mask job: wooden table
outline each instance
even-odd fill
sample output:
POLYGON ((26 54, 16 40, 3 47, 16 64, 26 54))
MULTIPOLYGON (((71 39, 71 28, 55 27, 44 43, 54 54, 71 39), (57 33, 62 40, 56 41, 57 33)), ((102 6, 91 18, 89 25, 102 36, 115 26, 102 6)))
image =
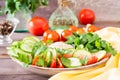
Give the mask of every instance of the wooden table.
MULTIPOLYGON (((15 62, 11 60, 7 54, 5 53, 7 53, 6 46, 8 45, 3 45, 5 46, 0 46, 0 80, 48 80, 48 78, 46 77, 44 77, 40 75, 35 74, 25 70, 25 69, 15 62)), ((15 33, 12 35, 12 39, 15 40, 19 40, 26 36, 30 36, 30 34, 28 33, 15 33)))
MULTIPOLYGON (((0 80, 45 80, 49 79, 40 75, 35 74, 27 71, 19 65, 11 60, 9 57, 9 56, 6 55, 7 51, 6 49, 6 45, 2 46, 0 46, 0 80)), ((119 21, 115 22, 111 22, 107 21, 108 22, 104 21, 101 21, 103 22, 96 22, 95 25, 103 27, 110 26, 120 27, 120 23, 119 21)), ((12 35, 12 39, 15 40, 20 40, 26 36, 30 36, 30 34, 28 33, 15 33, 12 35)), ((86 26, 84 25, 79 25, 82 26, 86 26)), ((38 38, 40 38, 39 36, 38 38)))

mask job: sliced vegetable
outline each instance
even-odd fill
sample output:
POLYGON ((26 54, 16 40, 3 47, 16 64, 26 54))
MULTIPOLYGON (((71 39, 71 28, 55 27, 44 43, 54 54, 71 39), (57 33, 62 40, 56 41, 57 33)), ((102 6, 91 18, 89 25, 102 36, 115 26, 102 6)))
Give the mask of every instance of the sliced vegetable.
POLYGON ((50 68, 57 68, 57 63, 56 59, 52 59, 52 61, 50 65, 50 68))
POLYGON ((64 68, 64 67, 60 59, 58 57, 57 59, 57 68, 64 68))
POLYGON ((77 58, 72 58, 74 57, 70 58, 61 58, 61 60, 64 66, 68 68, 76 68, 81 66, 82 65, 79 59, 77 58))
POLYGON ((47 64, 47 67, 49 67, 52 61, 52 56, 53 58, 52 53, 52 52, 48 50, 46 54, 46 56, 45 60, 47 64))
POLYGON ((34 44, 40 41, 38 38, 34 37, 30 37, 32 36, 24 38, 21 42, 20 48, 25 51, 28 52, 32 52, 32 50, 34 46, 34 44))
POLYGON ((90 56, 91 58, 91 53, 83 49, 81 50, 79 50, 75 51, 74 55, 73 56, 78 58, 84 60, 85 57, 89 58, 90 56))
POLYGON ((45 67, 46 67, 45 61, 44 58, 39 58, 37 62, 36 61, 36 66, 45 67))
POLYGON ((29 53, 25 52, 22 50, 18 48, 15 48, 14 50, 17 55, 17 57, 15 56, 11 56, 17 59, 21 62, 23 62, 27 64, 31 64, 32 62, 32 55, 29 53))
POLYGON ((99 62, 104 56, 105 58, 106 52, 105 50, 100 50, 102 51, 97 52, 94 54, 98 59, 99 62))
POLYGON ((98 62, 98 58, 95 56, 90 56, 92 57, 88 58, 87 65, 88 65, 98 62))
POLYGON ((52 48, 51 47, 52 57, 52 61, 50 65, 51 68, 56 68, 57 66, 57 53, 56 49, 52 48))
POLYGON ((32 64, 32 65, 36 65, 39 59, 39 56, 37 56, 33 59, 32 64))

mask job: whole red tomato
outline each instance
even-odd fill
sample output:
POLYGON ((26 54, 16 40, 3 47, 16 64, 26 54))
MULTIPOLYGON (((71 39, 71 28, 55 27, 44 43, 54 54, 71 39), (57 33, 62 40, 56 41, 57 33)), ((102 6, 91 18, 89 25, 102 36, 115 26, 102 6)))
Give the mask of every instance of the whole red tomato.
POLYGON ((54 42, 59 40, 60 39, 59 35, 56 31, 52 30, 48 30, 44 32, 43 37, 44 42, 45 41, 50 40, 54 41, 54 42))
POLYGON ((68 39, 65 39, 69 36, 73 35, 73 33, 69 30, 64 30, 61 34, 61 39, 62 41, 66 41, 68 39))
POLYGON ((85 24, 92 24, 95 20, 95 13, 90 9, 82 9, 79 13, 78 17, 80 22, 80 23, 85 24))
POLYGON ((28 23, 28 29, 30 33, 34 35, 39 36, 43 35, 43 33, 47 30, 48 30, 49 27, 48 24, 47 20, 41 17, 33 17, 28 23))

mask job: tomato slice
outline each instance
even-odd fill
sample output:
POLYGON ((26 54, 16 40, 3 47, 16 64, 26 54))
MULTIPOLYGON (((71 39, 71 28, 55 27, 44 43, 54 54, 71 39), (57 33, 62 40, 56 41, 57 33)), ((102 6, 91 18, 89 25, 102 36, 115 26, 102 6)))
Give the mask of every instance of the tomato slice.
POLYGON ((64 67, 60 59, 58 57, 57 59, 57 68, 64 68, 64 67))
POLYGON ((69 53, 68 54, 64 54, 63 57, 65 58, 69 58, 73 56, 73 54, 69 53))
POLYGON ((108 53, 102 58, 105 59, 103 58, 108 58, 112 55, 108 53))
POLYGON ((32 65, 36 65, 39 59, 39 56, 37 56, 33 59, 32 64, 32 65))
POLYGON ((52 61, 50 65, 50 68, 57 68, 57 64, 56 59, 52 59, 52 61))
POLYGON ((88 59, 87 64, 87 65, 95 63, 99 60, 98 59, 96 56, 92 56, 88 59))

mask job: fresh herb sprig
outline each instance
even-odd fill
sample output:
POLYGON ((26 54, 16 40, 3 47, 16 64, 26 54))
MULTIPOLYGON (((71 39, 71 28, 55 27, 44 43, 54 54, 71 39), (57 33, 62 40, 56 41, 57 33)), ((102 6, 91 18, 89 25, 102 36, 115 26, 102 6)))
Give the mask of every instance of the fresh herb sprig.
POLYGON ((5 0, 5 10, 6 14, 14 14, 21 9, 25 9, 27 12, 29 10, 33 12, 38 8, 40 7, 38 6, 44 6, 48 5, 48 0, 5 0))
POLYGON ((73 36, 69 36, 67 39, 66 43, 69 44, 73 45, 76 49, 79 49, 84 48, 92 53, 97 52, 101 50, 105 50, 108 54, 109 53, 113 55, 116 55, 117 52, 116 51, 111 45, 110 43, 106 42, 106 41, 101 39, 98 35, 94 33, 90 33, 80 34, 74 33, 74 35, 73 36))

